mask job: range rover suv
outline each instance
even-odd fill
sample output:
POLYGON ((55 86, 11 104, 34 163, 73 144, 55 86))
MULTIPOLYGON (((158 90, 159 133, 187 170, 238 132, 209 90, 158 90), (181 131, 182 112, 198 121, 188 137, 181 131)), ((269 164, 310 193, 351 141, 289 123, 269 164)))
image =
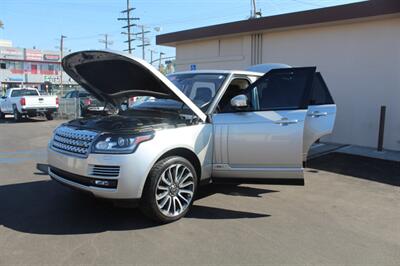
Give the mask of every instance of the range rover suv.
POLYGON ((66 55, 62 63, 64 70, 77 82, 95 97, 110 106, 110 114, 78 119, 60 125, 55 131, 48 148, 49 176, 63 184, 89 192, 98 197, 111 199, 136 200, 145 214, 159 222, 172 222, 184 216, 192 204, 200 184, 211 182, 250 183, 280 183, 303 184, 303 163, 311 144, 332 131, 336 112, 336 107, 322 77, 314 67, 302 67, 273 69, 266 73, 239 71, 195 71, 176 73, 166 77, 144 61, 118 52, 102 51, 82 51, 66 55), (127 100, 134 95, 141 98, 132 105, 127 106, 127 100))

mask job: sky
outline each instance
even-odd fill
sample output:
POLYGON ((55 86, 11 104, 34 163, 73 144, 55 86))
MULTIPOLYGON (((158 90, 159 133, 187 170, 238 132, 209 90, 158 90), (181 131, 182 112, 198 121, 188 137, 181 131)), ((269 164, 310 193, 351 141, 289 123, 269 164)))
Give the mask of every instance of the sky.
MULTIPOLYGON (((55 50, 59 49, 60 34, 67 36, 64 46, 69 50, 100 49, 104 48, 104 44, 99 42, 103 34, 108 34, 113 43, 109 48, 115 50, 121 50, 126 49, 126 35, 121 35, 123 21, 117 21, 118 17, 123 16, 120 11, 126 8, 126 0, 0 0, 0 19, 4 24, 4 29, 0 29, 0 39, 11 40, 15 47, 55 50)), ((250 12, 250 0, 131 0, 131 6, 136 8, 132 15, 141 19, 137 23, 145 26, 147 30, 152 31, 148 35, 151 45, 146 47, 146 58, 149 62, 150 53, 149 49, 159 52, 164 52, 168 56, 175 56, 175 49, 162 46, 155 46, 155 35, 233 21, 248 19, 250 12)), ((353 0, 257 0, 257 9, 261 9, 262 15, 266 16, 350 3, 360 1, 353 0)), ((141 48, 136 48, 134 55, 141 57, 141 48)), ((134 43, 135 47, 140 43, 134 43)))

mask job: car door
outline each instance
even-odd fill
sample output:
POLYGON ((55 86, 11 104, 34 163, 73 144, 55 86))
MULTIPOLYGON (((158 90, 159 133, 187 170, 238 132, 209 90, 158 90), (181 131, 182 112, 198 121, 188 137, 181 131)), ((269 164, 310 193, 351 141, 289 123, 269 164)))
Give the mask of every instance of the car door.
POLYGON ((303 146, 303 161, 306 161, 308 152, 312 144, 322 137, 331 133, 333 129, 336 115, 336 106, 321 73, 317 72, 314 76, 310 98, 308 108, 308 112, 306 117, 305 126, 303 146))
POLYGON ((215 113, 212 117, 214 129, 214 142, 213 169, 212 174, 214 181, 222 181, 243 183, 273 183, 290 181, 299 184, 303 184, 303 172, 302 163, 304 128, 315 67, 305 67, 301 68, 273 69, 244 90, 249 102, 248 106, 241 110, 236 109, 232 111, 215 113))

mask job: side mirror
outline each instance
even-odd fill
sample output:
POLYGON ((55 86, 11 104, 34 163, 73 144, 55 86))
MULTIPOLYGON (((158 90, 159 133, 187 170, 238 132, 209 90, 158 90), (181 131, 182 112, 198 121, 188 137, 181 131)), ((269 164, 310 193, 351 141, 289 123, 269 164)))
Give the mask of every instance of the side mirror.
POLYGON ((248 107, 248 99, 246 95, 240 94, 242 95, 238 95, 232 98, 230 102, 232 108, 233 107, 235 109, 242 109, 248 107))

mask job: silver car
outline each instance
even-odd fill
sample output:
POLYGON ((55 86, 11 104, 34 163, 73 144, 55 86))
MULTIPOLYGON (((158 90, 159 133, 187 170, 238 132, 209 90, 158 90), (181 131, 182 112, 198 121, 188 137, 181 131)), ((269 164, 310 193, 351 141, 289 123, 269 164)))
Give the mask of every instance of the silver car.
POLYGON ((108 104, 110 113, 88 118, 77 119, 61 125, 56 129, 48 147, 49 174, 55 180, 72 187, 80 189, 102 198, 136 201, 145 214, 159 222, 172 222, 184 216, 192 204, 200 184, 212 182, 290 184, 303 185, 303 164, 312 143, 332 131, 336 112, 336 107, 322 77, 313 67, 280 68, 264 73, 241 71, 195 71, 176 73, 166 77, 144 61, 121 53, 106 51, 83 51, 70 54, 63 59, 63 68, 71 77, 95 97, 108 104), (141 100, 128 105, 128 98, 139 95, 141 100))

